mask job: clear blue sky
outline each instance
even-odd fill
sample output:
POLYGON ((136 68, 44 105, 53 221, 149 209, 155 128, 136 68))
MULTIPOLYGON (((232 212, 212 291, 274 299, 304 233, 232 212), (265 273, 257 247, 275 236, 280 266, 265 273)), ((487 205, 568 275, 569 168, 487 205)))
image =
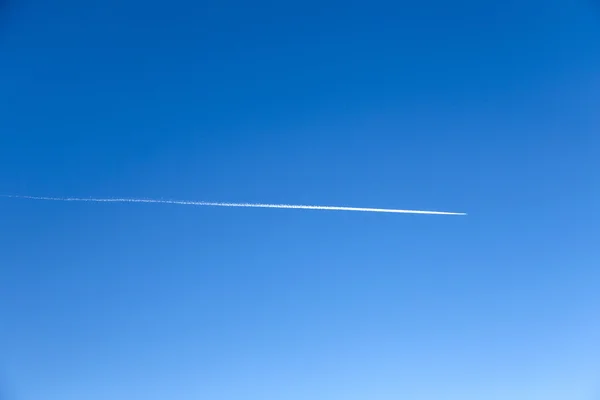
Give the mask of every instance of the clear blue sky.
POLYGON ((151 197, 188 200, 261 202, 468 211, 468 217, 374 214, 284 210, 205 208, 159 205, 64 203, 0 198, 0 391, 11 400, 252 399, 590 400, 600 395, 600 250, 598 245, 600 156, 600 8, 585 0, 334 2, 75 0, 8 0, 0 11, 0 193, 38 196, 151 197))

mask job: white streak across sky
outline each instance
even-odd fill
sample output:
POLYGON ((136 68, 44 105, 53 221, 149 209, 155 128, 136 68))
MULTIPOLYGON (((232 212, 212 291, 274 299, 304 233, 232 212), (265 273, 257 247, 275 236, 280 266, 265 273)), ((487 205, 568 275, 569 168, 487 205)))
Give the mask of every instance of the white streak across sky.
POLYGON ((438 215, 467 215, 466 213, 456 212, 432 211, 414 210, 396 209, 334 206, 308 205, 275 204, 253 203, 238 203, 216 202, 190 201, 151 199, 119 198, 85 198, 63 197, 48 197, 34 196, 12 195, 0 195, 0 197, 4 197, 20 199, 26 199, 50 201, 73 202, 115 203, 151 203, 180 205, 199 206, 234 207, 259 208, 290 209, 311 210, 334 211, 351 211, 362 212, 385 213, 427 214, 438 215))

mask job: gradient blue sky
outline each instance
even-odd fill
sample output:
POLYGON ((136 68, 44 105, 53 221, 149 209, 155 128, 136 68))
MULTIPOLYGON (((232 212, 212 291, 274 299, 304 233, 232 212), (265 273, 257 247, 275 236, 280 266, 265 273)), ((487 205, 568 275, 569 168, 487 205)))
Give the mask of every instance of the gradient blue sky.
POLYGON ((0 14, 0 193, 47 196, 150 197, 192 200, 291 203, 466 211, 467 217, 373 214, 283 210, 205 208, 159 205, 60 203, 0 198, 0 389, 2 398, 23 400, 236 399, 588 400, 600 395, 600 250, 598 246, 600 155, 600 7, 583 0, 369 2, 163 1, 116 0, 80 1, 8 0, 0 14))

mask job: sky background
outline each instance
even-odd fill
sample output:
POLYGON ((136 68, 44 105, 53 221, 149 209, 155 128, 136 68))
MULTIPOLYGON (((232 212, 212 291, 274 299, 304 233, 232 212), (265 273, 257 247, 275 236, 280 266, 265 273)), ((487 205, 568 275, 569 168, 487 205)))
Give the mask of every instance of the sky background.
POLYGON ((38 196, 133 197, 236 202, 259 202, 417 209, 468 212, 467 217, 173 206, 169 205, 67 203, 0 198, 0 398, 12 400, 247 399, 593 400, 600 397, 600 249, 598 245, 600 156, 600 5, 585 0, 453 1, 278 1, 5 0, 0 8, 0 193, 38 196))

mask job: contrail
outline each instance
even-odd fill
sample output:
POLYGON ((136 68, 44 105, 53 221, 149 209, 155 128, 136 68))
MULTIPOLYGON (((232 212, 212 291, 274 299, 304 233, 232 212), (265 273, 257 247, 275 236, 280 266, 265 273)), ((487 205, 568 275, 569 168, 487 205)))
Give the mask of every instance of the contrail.
POLYGON ((456 212, 430 211, 375 208, 352 207, 332 206, 308 205, 274 204, 252 203, 237 203, 215 202, 193 201, 166 200, 150 199, 116 198, 99 198, 47 197, 33 196, 11 195, 0 195, 0 197, 53 201, 61 201, 66 202, 71 201, 76 202, 119 203, 151 203, 202 206, 233 207, 266 208, 285 209, 319 210, 332 211, 351 211, 364 212, 387 213, 429 214, 438 215, 467 215, 466 213, 456 212))

